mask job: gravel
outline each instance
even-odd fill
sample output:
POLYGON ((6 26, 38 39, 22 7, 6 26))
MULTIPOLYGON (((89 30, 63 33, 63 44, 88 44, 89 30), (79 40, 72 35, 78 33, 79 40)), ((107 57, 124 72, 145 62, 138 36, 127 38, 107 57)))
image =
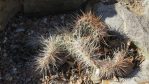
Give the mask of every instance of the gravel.
POLYGON ((7 26, 3 32, 0 32, 0 84, 40 84, 41 82, 39 74, 35 71, 34 66, 34 57, 37 56, 39 48, 36 47, 32 45, 34 45, 37 43, 38 39, 35 38, 42 36, 43 36, 47 37, 49 34, 53 34, 56 32, 56 28, 57 28, 61 29, 62 27, 65 28, 65 26, 70 26, 69 22, 72 22, 73 20, 74 13, 69 13, 71 14, 61 14, 44 16, 40 17, 32 16, 25 16, 22 14, 18 14, 13 18, 10 20, 7 26))

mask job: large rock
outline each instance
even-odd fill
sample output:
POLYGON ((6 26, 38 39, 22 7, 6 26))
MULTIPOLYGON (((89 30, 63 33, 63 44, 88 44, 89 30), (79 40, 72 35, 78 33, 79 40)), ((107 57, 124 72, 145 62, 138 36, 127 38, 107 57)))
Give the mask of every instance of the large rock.
POLYGON ((10 17, 11 18, 13 16, 19 11, 20 7, 20 0, 0 0, 0 31, 4 28, 7 23, 10 17))
POLYGON ((5 26, 10 18, 14 16, 20 9, 22 9, 21 11, 25 13, 35 14, 38 15, 52 13, 62 12, 66 12, 68 10, 72 10, 80 7, 81 5, 82 4, 88 0, 0 0, 0 30, 2 30, 5 26))
POLYGON ((140 53, 141 53, 147 58, 145 59, 149 59, 149 20, 145 17, 147 16, 138 16, 135 14, 131 12, 124 6, 118 3, 119 4, 111 5, 105 5, 99 4, 95 7, 97 7, 96 13, 98 14, 96 15, 102 16, 102 19, 110 26, 111 30, 115 30, 125 34, 133 41, 134 41, 136 45, 140 48, 140 53))
POLYGON ((75 9, 81 6, 81 4, 87 1, 88 0, 24 0, 24 12, 27 13, 43 14, 50 13, 63 12, 69 10, 75 9))
POLYGON ((101 16, 102 16, 102 19, 106 22, 104 23, 108 24, 111 30, 117 31, 128 36, 140 49, 140 53, 141 53, 145 56, 145 60, 141 65, 140 69, 138 69, 134 70, 132 74, 130 74, 128 78, 120 78, 119 81, 115 81, 111 80, 109 84, 148 84, 149 82, 149 72, 148 74, 149 68, 149 19, 145 16, 148 16, 148 14, 144 13, 146 15, 141 16, 137 16, 137 15, 129 11, 125 6, 118 3, 113 5, 104 5, 99 3, 96 7, 96 15, 101 16))

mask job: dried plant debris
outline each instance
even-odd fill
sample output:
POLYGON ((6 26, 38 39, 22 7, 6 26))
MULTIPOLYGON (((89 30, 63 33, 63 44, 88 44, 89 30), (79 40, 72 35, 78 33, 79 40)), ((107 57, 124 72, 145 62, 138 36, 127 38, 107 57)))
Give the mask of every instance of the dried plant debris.
POLYGON ((144 11, 144 6, 142 5, 144 0, 116 0, 123 5, 124 5, 131 11, 136 14, 142 16, 140 15, 144 15, 143 14, 145 10, 144 11))
POLYGON ((124 36, 126 38, 122 38, 116 34, 114 35, 110 33, 106 25, 98 18, 90 12, 88 13, 83 13, 83 15, 78 17, 75 22, 75 26, 71 32, 64 33, 60 35, 55 36, 51 36, 47 39, 42 39, 43 48, 39 54, 39 57, 36 58, 37 69, 41 71, 42 74, 44 74, 43 81, 43 83, 48 84, 54 83, 71 84, 91 84, 98 80, 98 83, 100 82, 99 80, 107 80, 115 78, 124 78, 129 76, 135 69, 139 67, 139 66, 143 60, 142 56, 138 54, 138 50, 136 46, 129 39, 124 36))

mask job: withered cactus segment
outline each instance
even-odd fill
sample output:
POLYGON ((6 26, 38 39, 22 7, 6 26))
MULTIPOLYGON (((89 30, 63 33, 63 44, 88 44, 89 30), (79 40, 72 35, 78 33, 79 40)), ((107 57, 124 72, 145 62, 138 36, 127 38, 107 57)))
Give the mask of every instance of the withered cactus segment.
POLYGON ((109 59, 103 60, 97 62, 99 67, 100 67, 99 77, 102 79, 112 79, 114 77, 125 77, 129 75, 133 70, 134 66, 133 59, 132 57, 127 57, 126 51, 122 50, 123 51, 119 51, 114 53, 114 57, 113 59, 109 59))

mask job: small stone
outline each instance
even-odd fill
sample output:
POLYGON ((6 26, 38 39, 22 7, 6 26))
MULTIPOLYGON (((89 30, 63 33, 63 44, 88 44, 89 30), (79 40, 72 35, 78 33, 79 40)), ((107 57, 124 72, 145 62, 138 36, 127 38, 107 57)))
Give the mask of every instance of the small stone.
POLYGON ((13 78, 10 74, 6 74, 5 76, 5 80, 11 81, 13 78))
POLYGON ((26 81, 27 82, 31 81, 31 78, 27 78, 26 81))
POLYGON ((7 37, 5 37, 3 43, 6 43, 7 39, 7 37))
POLYGON ((47 24, 47 20, 49 19, 45 18, 43 19, 43 23, 47 24))
POLYGON ((11 45, 11 48, 14 49, 20 47, 17 45, 11 45))
POLYGON ((17 73, 17 68, 14 67, 12 70, 12 73, 15 74, 17 73))
POLYGON ((18 28, 17 30, 16 28, 16 32, 24 32, 26 30, 22 28, 18 28))
POLYGON ((17 27, 17 24, 12 24, 12 27, 17 27))
POLYGON ((7 57, 7 53, 4 53, 3 56, 6 57, 7 57))

